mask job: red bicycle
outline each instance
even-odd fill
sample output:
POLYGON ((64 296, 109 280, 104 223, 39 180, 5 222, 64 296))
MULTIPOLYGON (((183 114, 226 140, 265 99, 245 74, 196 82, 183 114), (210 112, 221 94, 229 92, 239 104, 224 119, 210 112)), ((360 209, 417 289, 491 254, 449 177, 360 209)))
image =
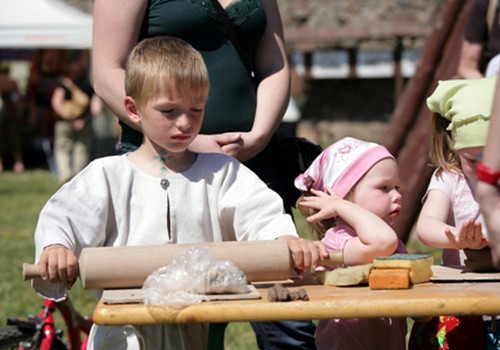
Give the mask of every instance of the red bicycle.
POLYGON ((44 299, 42 310, 37 316, 29 316, 26 318, 9 318, 7 321, 8 326, 0 330, 0 349, 9 349, 26 350, 30 349, 45 350, 75 350, 86 349, 88 336, 92 323, 91 318, 85 317, 78 312, 69 298, 61 302, 44 299), (54 316, 55 310, 59 311, 64 321, 67 334, 64 338, 64 330, 56 327, 54 316))

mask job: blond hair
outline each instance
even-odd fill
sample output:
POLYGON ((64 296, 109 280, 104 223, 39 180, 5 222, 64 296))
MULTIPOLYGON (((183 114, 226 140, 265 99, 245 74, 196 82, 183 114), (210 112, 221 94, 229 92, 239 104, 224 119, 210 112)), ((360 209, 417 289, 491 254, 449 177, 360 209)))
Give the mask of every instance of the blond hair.
POLYGON ((195 92, 205 99, 208 95, 209 83, 208 71, 202 57, 199 52, 186 42, 178 38, 166 36, 147 38, 138 43, 129 56, 126 67, 125 80, 125 94, 135 99, 139 105, 154 97, 159 96, 162 92, 174 90, 182 95, 191 95, 195 92))
POLYGON ((442 171, 448 171, 460 173, 462 172, 458 155, 454 147, 454 142, 452 138, 451 133, 447 128, 449 122, 438 113, 433 113, 431 117, 430 130, 430 146, 429 153, 431 164, 431 166, 437 167, 439 176, 442 171))

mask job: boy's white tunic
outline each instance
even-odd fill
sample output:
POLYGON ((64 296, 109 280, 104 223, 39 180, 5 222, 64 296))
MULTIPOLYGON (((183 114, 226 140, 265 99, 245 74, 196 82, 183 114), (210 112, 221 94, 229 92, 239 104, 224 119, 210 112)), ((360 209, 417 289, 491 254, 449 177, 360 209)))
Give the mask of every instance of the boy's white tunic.
MULTIPOLYGON (((271 240, 284 235, 296 235, 296 230, 291 217, 284 212, 281 198, 267 187, 254 173, 233 158, 220 154, 199 154, 196 161, 190 169, 182 173, 170 173, 166 176, 167 186, 161 186, 161 178, 147 175, 132 164, 126 155, 102 158, 94 161, 71 181, 62 187, 47 203, 41 212, 35 234, 37 263, 44 247, 57 243, 62 244, 79 254, 83 247, 144 245, 157 244, 254 240, 271 240)), ((168 343, 176 349, 183 347, 179 342, 194 340, 206 332, 206 327, 188 325, 190 336, 179 337, 177 332, 186 333, 186 326, 160 326, 135 327, 142 335, 148 349, 159 349, 168 343), (203 333, 194 336, 191 331, 203 333)), ((64 286, 37 280, 32 285, 43 296, 57 299, 65 297, 66 290, 64 286)), ((116 340, 124 340, 123 334, 133 333, 134 329, 118 327, 94 327, 93 338, 97 341, 107 333, 118 333, 116 340)), ((113 346, 110 338, 100 345, 107 349, 121 348, 122 344, 113 346)), ((194 344, 184 344, 185 348, 192 348, 194 344)), ((135 337, 128 336, 129 341, 135 337)))

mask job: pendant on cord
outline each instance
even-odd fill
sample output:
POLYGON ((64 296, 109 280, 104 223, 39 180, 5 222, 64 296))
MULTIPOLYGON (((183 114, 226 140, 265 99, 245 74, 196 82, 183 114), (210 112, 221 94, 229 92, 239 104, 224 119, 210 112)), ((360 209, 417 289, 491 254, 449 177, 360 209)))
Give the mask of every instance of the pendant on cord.
POLYGON ((160 184, 161 186, 164 190, 168 190, 167 189, 169 186, 169 181, 167 179, 163 178, 162 180, 161 178, 160 184))

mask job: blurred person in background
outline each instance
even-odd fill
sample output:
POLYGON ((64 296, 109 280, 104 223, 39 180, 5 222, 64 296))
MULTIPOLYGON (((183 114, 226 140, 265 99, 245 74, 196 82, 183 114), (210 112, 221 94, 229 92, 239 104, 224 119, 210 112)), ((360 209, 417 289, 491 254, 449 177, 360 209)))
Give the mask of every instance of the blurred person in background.
POLYGON ((94 96, 93 88, 88 78, 88 72, 83 62, 79 61, 74 61, 69 64, 66 74, 62 77, 54 91, 51 100, 51 105, 58 117, 58 119, 55 124, 54 135, 54 153, 57 169, 58 182, 65 183, 85 167, 91 161, 91 155, 93 139, 92 116, 96 111, 91 109, 92 106, 97 109, 101 109, 100 99, 94 96))
POLYGON ((20 173, 24 172, 25 167, 23 159, 23 154, 22 150, 23 146, 21 131, 22 124, 23 110, 21 105, 22 101, 17 83, 10 77, 10 66, 4 62, 0 66, 0 96, 1 100, 0 117, 0 174, 4 169, 3 155, 9 150, 14 160, 13 169, 16 173, 20 173))
POLYGON ((51 98, 61 76, 65 58, 64 51, 59 49, 39 49, 34 52, 28 81, 27 92, 27 98, 30 122, 33 129, 33 137, 32 141, 34 149, 43 151, 46 162, 50 169, 53 178, 57 179, 57 169, 54 158, 53 151, 54 127, 57 117, 51 105, 51 98))
POLYGON ((475 79, 484 77, 488 64, 494 56, 500 53, 500 34, 499 11, 498 0, 475 0, 469 16, 467 24, 464 32, 458 70, 458 74, 461 78, 470 79, 475 79))

